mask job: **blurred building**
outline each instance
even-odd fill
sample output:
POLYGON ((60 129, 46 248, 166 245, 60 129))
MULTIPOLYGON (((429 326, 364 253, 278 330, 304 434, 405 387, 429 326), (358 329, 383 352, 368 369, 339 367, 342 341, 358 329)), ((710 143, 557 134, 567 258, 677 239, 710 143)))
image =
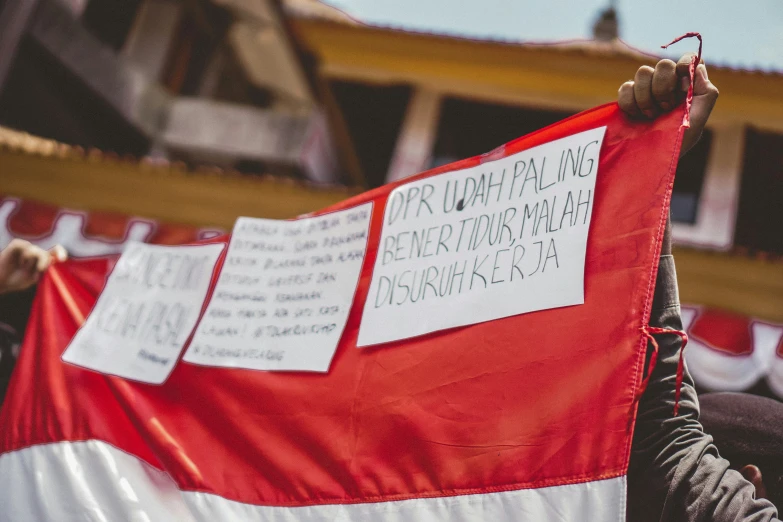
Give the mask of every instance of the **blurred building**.
MULTIPOLYGON (((640 63, 655 64, 656 58, 630 48, 617 39, 617 15, 609 9, 597 19, 595 40, 546 45, 471 39, 463 36, 420 33, 401 27, 367 26, 315 0, 26 0, 4 0, 0 18, 0 124, 71 145, 62 162, 53 154, 26 154, 23 147, 0 148, 0 194, 89 210, 109 210, 175 222, 228 227, 237 214, 287 218, 345 197, 346 191, 314 187, 314 183, 344 184, 356 190, 377 186, 454 160, 479 154, 582 110, 613 100, 620 84, 633 76, 640 63), (192 169, 208 164, 216 174, 177 173, 175 183, 145 162, 118 162, 105 154, 79 155, 80 146, 138 158, 151 155, 166 173, 179 162, 192 169), (134 184, 126 181, 138 170, 150 179, 134 184), (273 175, 249 179, 225 171, 273 175), (140 192, 147 182, 153 195, 140 192)), ((721 97, 701 142, 680 163, 671 204, 682 300, 783 325, 783 74, 710 65, 710 78, 721 90, 721 97)))
POLYGON ((208 164, 245 171, 268 172, 320 182, 362 183, 348 161, 341 164, 327 118, 316 100, 317 85, 308 74, 308 67, 290 35, 287 22, 276 2, 263 0, 26 0, 5 3, 0 21, 0 33, 6 36, 0 50, 0 120, 3 124, 71 144, 137 156, 149 156, 195 164, 208 164))

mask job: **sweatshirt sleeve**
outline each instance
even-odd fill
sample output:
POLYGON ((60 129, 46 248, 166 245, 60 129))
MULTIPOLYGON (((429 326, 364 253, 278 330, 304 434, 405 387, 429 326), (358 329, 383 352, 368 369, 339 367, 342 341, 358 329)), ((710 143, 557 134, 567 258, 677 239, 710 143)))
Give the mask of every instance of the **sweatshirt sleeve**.
MULTIPOLYGON (((639 405, 628 474, 628 521, 675 521, 702 522, 777 521, 777 510, 768 500, 755 500, 755 488, 736 471, 729 469, 729 462, 721 458, 709 435, 705 433, 699 422, 699 405, 693 381, 686 367, 682 384, 678 415, 673 417, 677 368, 682 345, 679 335, 654 335, 659 346, 658 360, 639 405)), ((659 268, 650 326, 678 330, 682 329, 675 269, 667 233, 659 268)))

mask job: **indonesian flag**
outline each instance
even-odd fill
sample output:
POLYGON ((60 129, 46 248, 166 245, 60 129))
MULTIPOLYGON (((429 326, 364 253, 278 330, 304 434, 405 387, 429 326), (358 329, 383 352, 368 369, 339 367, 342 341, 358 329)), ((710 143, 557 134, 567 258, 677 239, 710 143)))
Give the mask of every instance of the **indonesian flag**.
POLYGON ((180 359, 163 385, 145 384, 64 363, 61 356, 92 308, 117 257, 70 261, 53 266, 40 283, 20 357, 0 420, 0 520, 117 520, 424 521, 444 520, 485 521, 616 521, 625 520, 626 476, 638 398, 642 391, 648 323, 663 232, 685 120, 685 107, 650 122, 630 121, 612 104, 595 108, 507 144, 489 154, 461 161, 355 197, 324 211, 333 211, 373 202, 367 249, 351 311, 327 373, 281 372, 200 366, 180 359), (376 261, 390 191, 409 182, 495 162, 522 151, 604 126, 584 264, 584 303, 524 313, 361 348, 357 341, 376 261))

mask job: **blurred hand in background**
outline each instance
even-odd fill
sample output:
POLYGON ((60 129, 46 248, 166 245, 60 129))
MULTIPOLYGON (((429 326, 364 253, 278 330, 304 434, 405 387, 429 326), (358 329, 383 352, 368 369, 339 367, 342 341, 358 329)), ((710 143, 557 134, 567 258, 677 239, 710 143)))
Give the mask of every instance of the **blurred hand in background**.
POLYGON ((63 247, 58 245, 47 251, 40 248, 27 241, 19 239, 13 239, 8 246, 0 252, 0 293, 5 293, 24 290, 37 283, 41 275, 53 261, 64 261, 67 257, 67 253, 63 247))

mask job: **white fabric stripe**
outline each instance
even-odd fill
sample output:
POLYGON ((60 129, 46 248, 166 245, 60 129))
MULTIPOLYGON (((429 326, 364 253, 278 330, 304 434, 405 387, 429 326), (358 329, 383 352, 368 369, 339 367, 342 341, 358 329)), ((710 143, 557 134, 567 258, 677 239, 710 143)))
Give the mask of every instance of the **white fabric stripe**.
POLYGON ((783 357, 777 355, 773 361, 772 361, 769 373, 767 379, 767 383, 774 393, 781 399, 783 399, 783 357))
POLYGON ((503 522, 522 521, 623 521, 625 516, 626 477, 569 485, 495 493, 372 503, 286 507, 260 506, 231 501, 214 494, 179 491, 170 477, 138 459, 103 442, 92 440, 83 442, 64 442, 35 446, 0 456, 0 521, 89 521, 114 522, 127 520, 143 522, 172 521, 203 521, 344 522, 375 521, 392 522, 425 521, 503 522))
POLYGON ((726 354, 703 344, 691 338, 686 346, 685 355, 687 366, 695 382, 700 386, 713 391, 743 391, 755 384, 763 375, 763 370, 754 358, 749 355, 739 356, 726 354))

